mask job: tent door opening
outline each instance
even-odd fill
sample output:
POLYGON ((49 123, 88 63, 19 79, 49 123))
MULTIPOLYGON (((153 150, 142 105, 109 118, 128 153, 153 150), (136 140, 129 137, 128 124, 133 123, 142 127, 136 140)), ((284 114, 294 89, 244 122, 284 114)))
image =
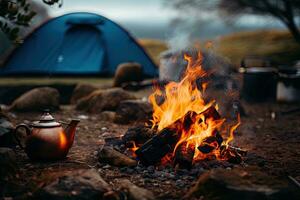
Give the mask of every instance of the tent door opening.
POLYGON ((70 73, 79 72, 83 74, 99 73, 99 72, 103 71, 105 55, 105 46, 101 31, 91 26, 87 25, 77 25, 68 29, 64 36, 59 53, 58 54, 56 62, 56 71, 59 71, 63 73, 70 73))

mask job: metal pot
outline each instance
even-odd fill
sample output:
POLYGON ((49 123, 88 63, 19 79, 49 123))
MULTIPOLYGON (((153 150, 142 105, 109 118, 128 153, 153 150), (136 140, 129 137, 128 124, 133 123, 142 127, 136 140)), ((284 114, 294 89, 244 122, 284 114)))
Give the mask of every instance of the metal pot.
POLYGON ((300 69, 294 68, 288 68, 280 70, 279 71, 279 76, 277 86, 277 101, 282 102, 299 102, 300 100, 300 69))
POLYGON ((251 68, 240 68, 240 70, 239 70, 243 75, 243 85, 241 94, 243 99, 244 99, 249 102, 256 102, 275 101, 276 97, 277 74, 277 70, 276 68, 266 67, 253 67, 251 68))

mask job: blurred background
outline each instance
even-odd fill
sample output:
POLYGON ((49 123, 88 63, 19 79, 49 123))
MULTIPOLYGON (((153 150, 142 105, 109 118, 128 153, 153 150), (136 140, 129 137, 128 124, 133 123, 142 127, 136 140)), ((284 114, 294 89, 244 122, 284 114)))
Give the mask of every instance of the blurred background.
MULTIPOLYGON (((230 4, 231 1, 218 1, 214 0, 209 2, 198 0, 178 0, 174 1, 158 0, 143 2, 136 0, 91 0, 87 1, 79 0, 67 0, 49 5, 40 0, 27 0, 36 14, 29 23, 29 27, 20 27, 20 35, 21 39, 34 29, 42 24, 47 20, 72 12, 85 11, 100 14, 116 22, 122 26, 134 36, 146 49, 149 52, 153 59, 157 61, 159 53, 169 48, 184 48, 197 40, 204 42, 212 40, 216 51, 229 58, 234 64, 238 64, 243 57, 249 55, 267 56, 273 58, 279 62, 287 62, 292 63, 300 57, 297 52, 298 46, 294 41, 285 23, 280 18, 275 16, 269 11, 260 12, 251 7, 243 8, 243 4, 233 12, 229 9, 234 9, 234 5, 226 7, 219 4, 230 4), (279 59, 278 55, 283 55, 279 59), (57 5, 62 2, 61 6, 57 5)), ((7 49, 13 45, 7 37, 1 32, 0 39, 0 55, 7 54, 7 49)), ((300 21, 295 17, 296 24, 300 21)))
POLYGON ((226 76, 239 71, 241 67, 262 67, 289 68, 298 67, 297 63, 300 57, 300 40, 299 25, 300 1, 282 0, 278 1, 264 0, 247 1, 237 0, 213 0, 208 2, 203 0, 176 0, 172 1, 162 0, 143 1, 133 0, 63 0, 1 0, 0 27, 0 71, 2 88, 6 88, 8 84, 25 86, 24 84, 34 85, 58 83, 75 84, 83 82, 121 86, 124 82, 139 81, 160 77, 160 80, 178 80, 185 63, 182 57, 182 51, 188 52, 192 49, 201 49, 207 59, 205 66, 208 70, 212 69, 222 76, 226 76), (125 77, 118 81, 117 72, 120 66, 125 63, 130 64, 118 73, 125 77), (131 77, 141 77, 141 80, 136 80, 131 77), (135 71, 138 67, 142 72, 135 71), (174 57, 179 61, 174 63, 174 57), (132 74, 132 64, 134 69, 132 74))

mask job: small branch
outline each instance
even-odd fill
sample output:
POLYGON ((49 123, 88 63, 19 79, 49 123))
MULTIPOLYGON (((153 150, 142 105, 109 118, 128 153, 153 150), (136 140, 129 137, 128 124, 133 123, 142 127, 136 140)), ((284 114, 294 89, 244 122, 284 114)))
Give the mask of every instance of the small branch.
POLYGON ((294 184, 300 188, 300 184, 296 179, 291 176, 288 176, 288 177, 294 184))

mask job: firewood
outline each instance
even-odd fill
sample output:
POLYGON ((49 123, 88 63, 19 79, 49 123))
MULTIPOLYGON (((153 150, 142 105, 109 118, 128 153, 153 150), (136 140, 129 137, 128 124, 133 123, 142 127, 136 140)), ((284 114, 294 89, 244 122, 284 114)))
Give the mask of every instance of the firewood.
POLYGON ((211 152, 215 149, 219 147, 219 142, 217 137, 213 136, 208 136, 210 137, 205 138, 201 144, 201 145, 197 147, 199 151, 205 154, 207 154, 211 152))
POLYGON ((214 106, 210 106, 210 107, 206 109, 206 110, 202 112, 207 120, 207 118, 212 118, 214 118, 212 119, 217 120, 221 118, 220 114, 218 112, 214 106))
POLYGON ((227 144, 227 148, 225 145, 222 145, 220 148, 221 152, 224 148, 230 149, 228 150, 234 151, 238 153, 242 156, 246 156, 247 155, 247 151, 240 148, 228 145, 227 144))
POLYGON ((174 128, 178 130, 184 129, 182 130, 188 131, 190 128, 192 124, 196 123, 196 116, 199 115, 203 114, 205 118, 206 119, 211 118, 215 120, 217 120, 221 118, 219 113, 218 112, 215 108, 214 106, 210 106, 205 110, 200 113, 197 113, 193 111, 190 111, 185 114, 185 116, 180 119, 179 119, 171 126, 174 128))
POLYGON ((216 147, 208 143, 204 143, 204 142, 199 146, 197 147, 199 151, 205 154, 211 153, 216 147))
POLYGON ((219 132, 220 131, 215 130, 214 133, 214 137, 215 135, 219 148, 221 146, 223 142, 223 138, 219 132))
POLYGON ((156 131, 155 129, 151 129, 151 127, 141 126, 135 126, 137 127, 129 128, 122 138, 123 143, 124 143, 127 148, 131 148, 132 142, 133 142, 138 146, 140 146, 150 139, 154 136, 156 131))
POLYGON ((220 147, 220 154, 222 158, 227 160, 227 161, 231 163, 238 164, 242 162, 242 156, 245 156, 247 153, 247 151, 242 150, 242 149, 230 146, 226 146, 224 145, 220 147))
POLYGON ((138 165, 136 161, 121 153, 108 146, 105 146, 98 150, 98 158, 99 162, 103 163, 107 163, 114 166, 125 167, 130 167, 138 165))
POLYGON ((175 129, 167 128, 165 128, 152 138, 149 140, 137 150, 135 151, 135 155, 136 153, 138 159, 145 165, 153 165, 157 163, 168 153, 172 151, 179 138, 179 136, 176 131, 175 129))
POLYGON ((191 169, 194 155, 195 151, 195 145, 193 144, 189 144, 191 145, 187 146, 187 142, 182 142, 177 148, 175 153, 174 162, 175 169, 191 169))
MULTIPOLYGON (((145 165, 153 165, 159 162, 167 153, 172 152, 181 135, 179 134, 183 130, 189 130, 191 125, 196 122, 195 121, 197 113, 191 111, 186 114, 183 118, 179 119, 156 135, 141 146, 135 153, 140 161, 145 165)), ((205 118, 212 118, 216 120, 221 118, 215 107, 211 106, 199 114, 204 114, 205 118)))
MULTIPOLYGON (((182 119, 182 126, 179 122, 178 125, 181 125, 184 130, 187 131, 189 130, 191 125, 195 123, 196 123, 196 116, 199 115, 204 115, 205 119, 213 118, 211 119, 216 120, 222 119, 221 118, 221 117, 217 110, 216 110, 214 106, 210 106, 205 110, 200 113, 197 113, 193 111, 189 111, 182 119)), ((200 123, 202 120, 203 119, 200 119, 200 123)), ((180 120, 181 119, 177 120, 180 121, 180 120)))

